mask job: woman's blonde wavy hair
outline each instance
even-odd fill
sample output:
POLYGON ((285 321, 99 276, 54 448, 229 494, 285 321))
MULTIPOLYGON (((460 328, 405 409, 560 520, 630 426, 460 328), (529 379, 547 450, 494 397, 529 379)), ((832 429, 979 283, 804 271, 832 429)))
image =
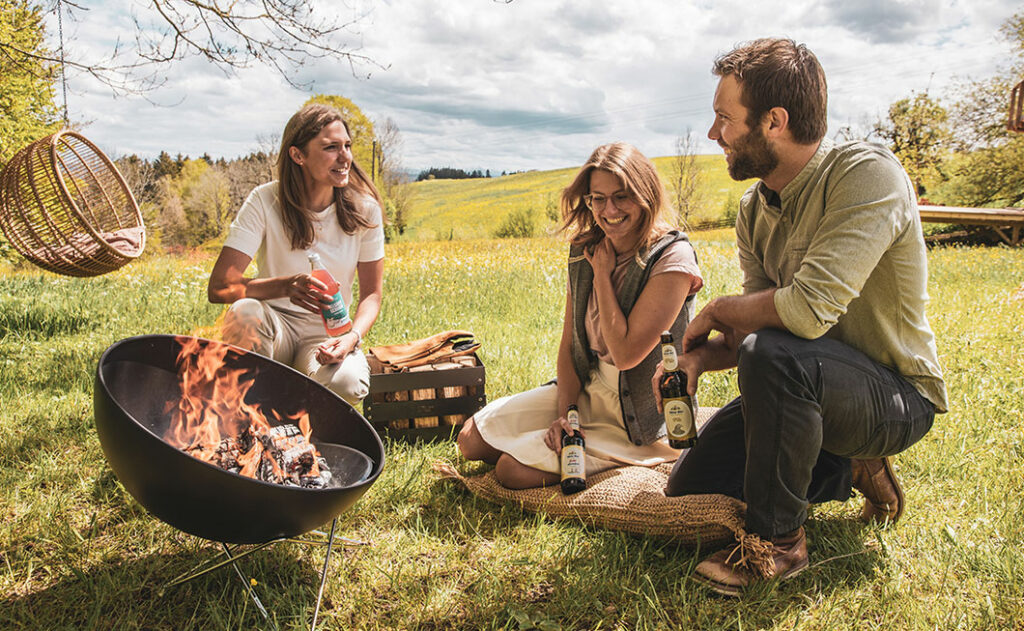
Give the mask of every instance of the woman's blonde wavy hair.
POLYGON ((570 185, 563 190, 561 198, 562 225, 559 231, 568 233, 571 243, 582 245, 588 249, 598 243, 606 234, 595 220, 593 214, 584 201, 584 196, 590 192, 590 177, 593 170, 603 170, 615 175, 636 204, 643 210, 636 250, 645 249, 672 228, 668 220, 668 197, 654 164, 637 149, 628 143, 616 142, 598 147, 582 167, 570 185))

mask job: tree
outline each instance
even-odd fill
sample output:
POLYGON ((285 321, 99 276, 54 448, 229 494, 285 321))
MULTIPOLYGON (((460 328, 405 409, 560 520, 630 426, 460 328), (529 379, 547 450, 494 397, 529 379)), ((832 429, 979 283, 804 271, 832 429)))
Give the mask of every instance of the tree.
POLYGON ((232 218, 252 190, 258 186, 276 179, 276 150, 271 155, 261 150, 228 162, 222 166, 217 165, 216 169, 224 174, 229 187, 229 206, 232 218))
POLYGON ((1019 135, 1002 144, 978 149, 968 153, 959 154, 951 160, 948 170, 951 174, 948 181, 941 189, 937 199, 945 204, 971 207, 1024 207, 1024 135, 1019 135))
POLYGON ((693 212, 699 205, 701 188, 702 172, 696 160, 696 147, 690 128, 687 133, 677 138, 675 144, 676 151, 670 164, 670 174, 669 183, 675 206, 681 226, 688 230, 691 216, 693 212))
POLYGON ((375 138, 373 124, 350 99, 337 95, 321 95, 310 97, 303 105, 317 103, 332 106, 341 112, 350 132, 353 144, 352 149, 354 159, 369 177, 371 173, 371 166, 375 158, 374 153, 374 144, 375 138))
MULTIPOLYGON (((132 17, 135 29, 135 46, 123 47, 121 43, 100 58, 68 58, 62 61, 55 52, 27 47, 15 40, 0 37, 0 55, 26 63, 62 63, 71 71, 92 76, 119 93, 135 93, 150 90, 162 84, 165 65, 194 57, 204 58, 229 74, 259 62, 272 67, 294 87, 307 87, 297 80, 296 70, 310 61, 321 59, 340 59, 348 62, 353 72, 358 64, 380 65, 345 42, 358 34, 358 26, 366 16, 361 13, 350 19, 340 18, 341 10, 331 13, 331 5, 285 0, 150 0, 146 3, 133 5, 132 17)), ((69 20, 79 20, 89 9, 87 4, 64 0, 53 0, 54 9, 63 11, 69 20)))
POLYGON ((162 234, 162 243, 184 247, 194 247, 220 237, 229 224, 232 211, 230 204, 230 189, 226 176, 203 160, 184 159, 179 174, 163 176, 158 183, 158 195, 160 209, 156 224, 162 234))
POLYGON ((17 151, 32 142, 55 131, 59 126, 59 117, 54 101, 54 66, 45 59, 49 54, 44 44, 45 33, 40 7, 25 0, 0 0, 0 167, 10 160, 17 151), (12 48, 25 52, 21 54, 11 53, 12 48))
POLYGON ((509 212, 493 232, 494 238, 526 238, 533 237, 536 232, 536 218, 535 213, 532 207, 520 207, 509 212))
POLYGON ((925 191, 924 182, 942 178, 941 166, 951 137, 947 122, 949 117, 946 109, 924 92, 897 101, 889 107, 887 120, 876 122, 873 133, 885 141, 899 159, 913 182, 918 195, 923 195, 925 191))
POLYGON ((393 119, 389 117, 377 126, 380 130, 378 138, 381 192, 385 199, 387 213, 391 228, 399 234, 403 234, 407 224, 407 219, 411 201, 411 189, 402 168, 401 156, 402 140, 399 128, 393 119))
POLYGON ((1024 134, 1007 131, 1007 105, 1011 87, 1024 79, 1024 10, 1014 15, 1001 26, 1000 32, 1010 44, 1012 58, 1016 60, 1007 71, 993 77, 969 82, 959 86, 957 103, 951 108, 952 127, 956 132, 954 138, 957 155, 951 159, 946 169, 949 178, 934 197, 942 203, 967 206, 1024 206, 1024 134))

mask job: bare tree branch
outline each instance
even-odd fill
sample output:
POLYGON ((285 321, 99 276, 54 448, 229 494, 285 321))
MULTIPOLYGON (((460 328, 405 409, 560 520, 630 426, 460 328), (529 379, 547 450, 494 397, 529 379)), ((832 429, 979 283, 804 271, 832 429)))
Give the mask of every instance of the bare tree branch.
POLYGON ((688 127, 686 134, 677 138, 675 144, 676 151, 670 164, 669 187, 673 197, 680 226, 686 230, 690 229, 691 217, 700 202, 700 188, 702 173, 696 158, 696 144, 693 138, 692 131, 688 127))
MULTIPOLYGON (((349 42, 359 35, 357 27, 367 15, 357 15, 348 21, 326 14, 307 0, 149 0, 147 5, 136 10, 132 16, 135 32, 135 49, 125 50, 118 41, 112 50, 101 59, 86 59, 65 48, 64 69, 91 76, 119 94, 142 94, 162 85, 165 66, 192 57, 201 57, 230 74, 259 63, 271 67, 293 87, 306 88, 311 83, 298 80, 296 70, 317 59, 346 60, 352 73, 358 76, 357 68, 368 66, 386 68, 349 42)), ((53 45, 51 53, 42 56, 22 50, 5 40, 0 40, 0 53, 14 60, 31 58, 60 65, 59 47, 53 45)), ((49 12, 61 10, 70 18, 90 10, 84 1, 52 0, 49 12)))

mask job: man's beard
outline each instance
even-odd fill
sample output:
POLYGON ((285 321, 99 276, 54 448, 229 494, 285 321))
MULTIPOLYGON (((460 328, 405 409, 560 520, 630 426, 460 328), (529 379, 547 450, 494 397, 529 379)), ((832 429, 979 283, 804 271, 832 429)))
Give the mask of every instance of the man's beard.
POLYGON ((768 142, 760 126, 756 126, 750 131, 731 145, 732 159, 728 164, 728 170, 731 178, 738 181, 753 178, 763 178, 772 172, 778 165, 779 159, 776 153, 768 142))

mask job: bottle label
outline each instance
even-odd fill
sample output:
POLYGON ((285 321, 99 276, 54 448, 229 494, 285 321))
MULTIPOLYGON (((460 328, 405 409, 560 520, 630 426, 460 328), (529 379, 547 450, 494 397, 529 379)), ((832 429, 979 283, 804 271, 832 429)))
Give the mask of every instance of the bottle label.
POLYGON ((348 312, 339 289, 329 300, 321 303, 321 310, 328 329, 337 329, 349 322, 348 312))
POLYGON ((665 371, 672 371, 678 369, 678 360, 675 348, 670 344, 662 344, 662 364, 665 371))
POLYGON ((567 411, 566 416, 568 422, 570 426, 574 431, 578 431, 580 427, 580 418, 578 410, 571 409, 567 411))
POLYGON ((569 445, 562 448, 561 455, 561 480, 572 478, 585 478, 584 455, 584 447, 577 445, 569 445))
POLYGON ((692 436, 694 428, 694 421, 692 412, 690 407, 684 399, 677 398, 663 400, 663 405, 666 427, 669 438, 673 440, 684 440, 692 436))

